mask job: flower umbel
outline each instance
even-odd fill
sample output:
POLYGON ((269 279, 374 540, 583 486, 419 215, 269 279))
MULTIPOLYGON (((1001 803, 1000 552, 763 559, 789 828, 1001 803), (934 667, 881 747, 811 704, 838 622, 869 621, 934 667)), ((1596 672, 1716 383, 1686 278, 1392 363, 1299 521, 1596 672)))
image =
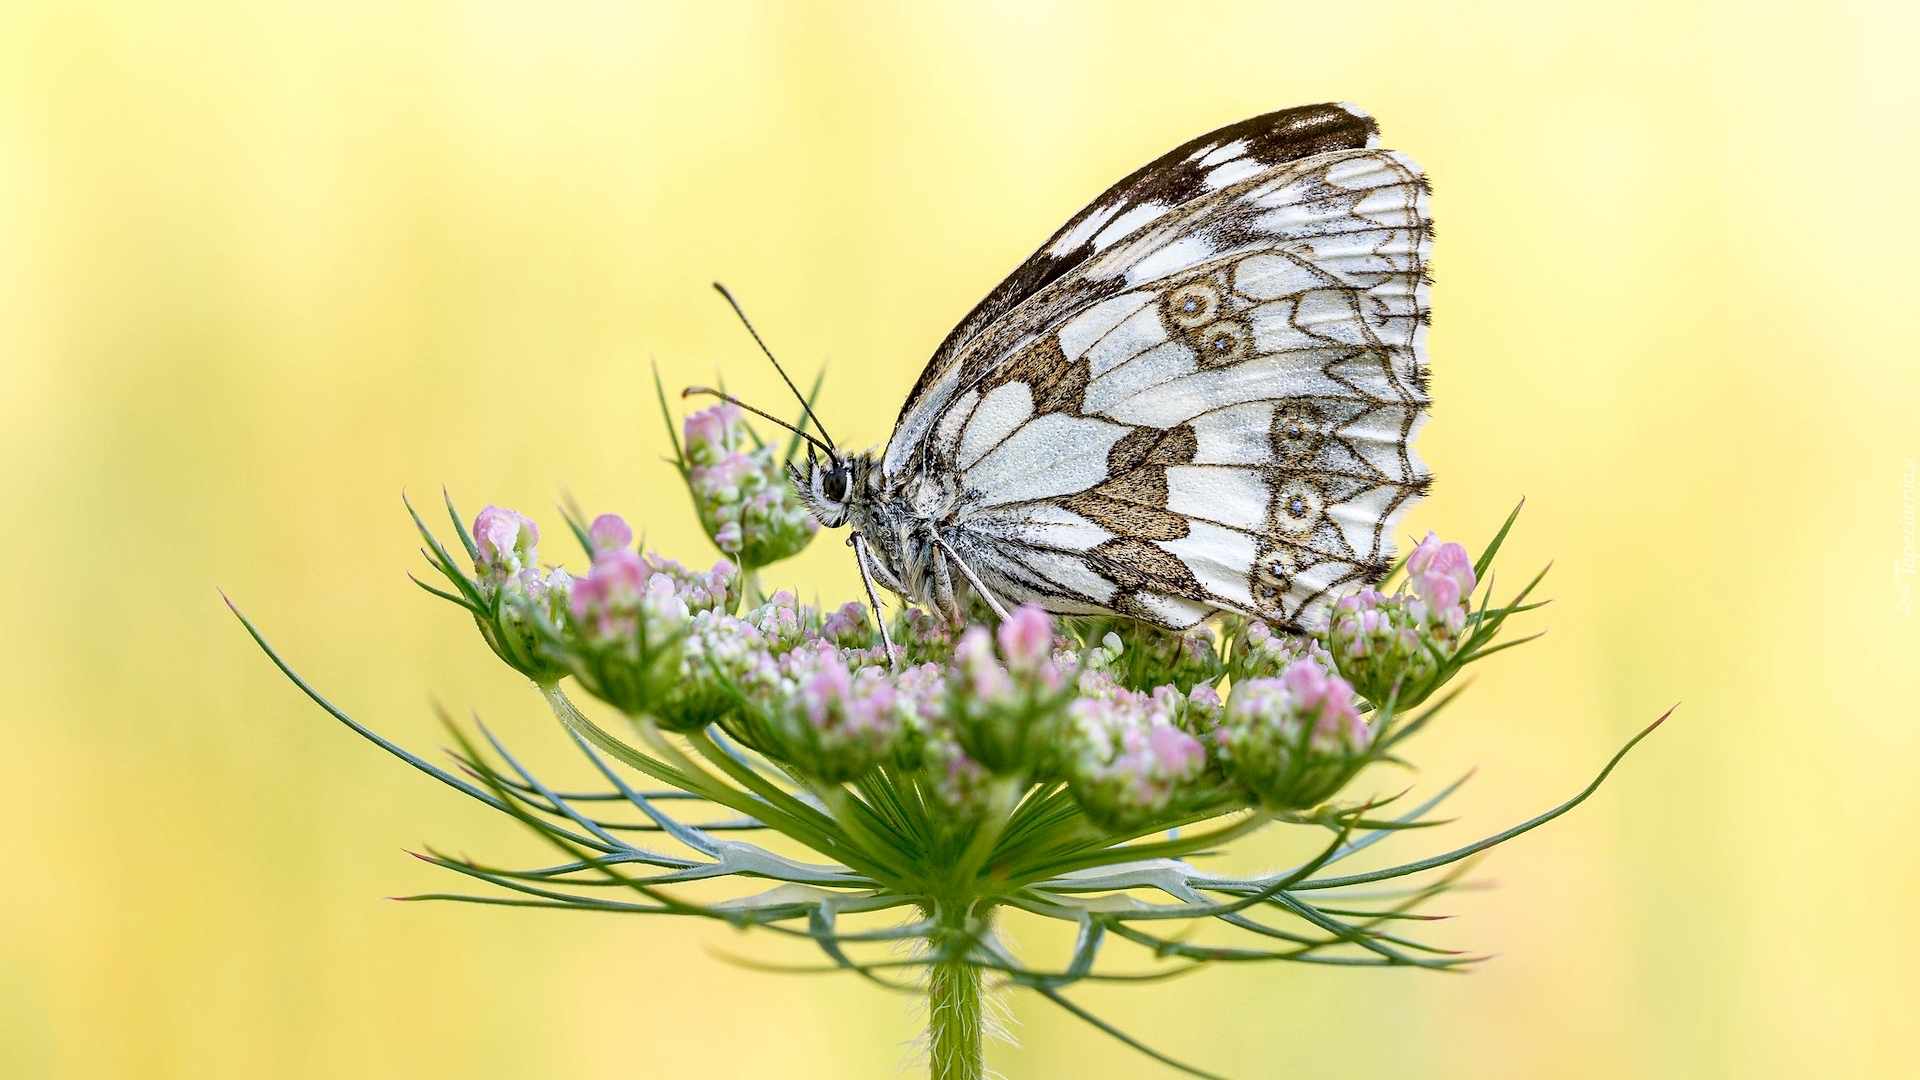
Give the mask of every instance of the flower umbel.
POLYGON ((1477 581, 1472 562, 1461 544, 1443 542, 1431 532, 1406 560, 1407 578, 1401 589, 1389 596, 1369 587, 1337 601, 1328 626, 1327 647, 1337 668, 1365 698, 1380 705, 1392 700, 1400 707, 1412 707, 1424 701, 1457 666, 1448 663, 1462 647, 1470 615, 1468 604, 1477 581))
MULTIPOLYGON (((741 611, 743 573, 729 560, 703 572, 632 548, 633 529, 610 514, 577 529, 590 562, 581 577, 538 566, 538 526, 514 511, 488 506, 469 531, 453 516, 472 574, 423 528, 429 560, 452 590, 424 586, 470 612, 494 653, 530 678, 609 789, 585 793, 543 785, 496 741, 485 756, 459 730, 461 774, 442 770, 385 741, 325 702, 268 649, 275 662, 343 723, 457 789, 513 814, 563 853, 558 864, 515 872, 435 855, 428 860, 513 894, 515 904, 712 918, 738 926, 773 925, 816 942, 833 968, 927 990, 936 1003, 935 1080, 977 1080, 981 1073, 977 1020, 983 974, 1065 1004, 1064 991, 1097 973, 1102 942, 1119 936, 1146 949, 1153 975, 1225 959, 1451 968, 1470 960, 1407 940, 1406 907, 1450 883, 1430 880, 1409 900, 1380 900, 1379 884, 1443 869, 1569 811, 1598 786, 1488 841, 1360 874, 1332 868, 1352 854, 1425 821, 1451 788, 1398 816, 1375 816, 1389 800, 1353 801, 1365 769, 1431 721, 1444 703, 1413 709, 1466 666, 1506 646, 1494 639, 1533 586, 1500 608, 1467 605, 1506 533, 1505 527, 1477 562, 1431 535, 1408 557, 1406 581, 1391 594, 1367 589, 1341 600, 1322 634, 1302 637, 1245 619, 1182 635, 1110 622, 1075 627, 1076 645, 1040 608, 1022 607, 998 627, 951 628, 917 610, 896 615, 897 654, 882 655, 872 613, 856 602, 822 614, 784 590, 741 611), (1292 869, 1242 879, 1200 865, 1243 833, 1272 824, 1329 830, 1324 850, 1292 869), (1055 969, 1025 962, 996 927, 996 913, 1011 909, 1067 924, 1075 937, 1072 961, 1055 969), (631 721, 627 739, 590 717, 557 685, 566 678, 631 721), (1201 925, 1251 936, 1228 948, 1194 934, 1201 925), (713 882, 737 881, 732 898, 712 899, 713 882)), ((689 421, 689 440, 724 446, 730 417, 710 410, 689 421)))
POLYGON ((1359 716, 1352 686, 1311 659, 1294 660, 1276 679, 1253 679, 1236 687, 1227 704, 1223 721, 1212 736, 1226 773, 1263 806, 1276 810, 1310 809, 1333 795, 1367 762, 1373 734, 1359 716))
POLYGON ((1114 684, 1104 693, 1083 694, 1069 705, 1070 735, 1074 746, 1067 759, 1071 790, 1091 819, 1109 829, 1128 830, 1202 806, 1218 798, 1218 785, 1208 778, 1206 749, 1193 733, 1211 726, 1220 701, 1209 686, 1196 686, 1187 697, 1170 683, 1145 693, 1114 684), (1207 715, 1189 719, 1189 710, 1207 715))
POLYGON ((1059 776, 1066 705, 1072 696, 1071 661, 1055 660, 1052 619, 1042 610, 1030 605, 1019 608, 993 633, 978 625, 967 629, 956 646, 953 670, 949 677, 950 712, 955 736, 964 751, 988 770, 999 775, 1050 778, 1059 776), (999 648, 997 657, 993 645, 997 636, 999 648))
POLYGON ((749 573, 797 553, 809 543, 819 528, 789 484, 783 464, 775 461, 772 445, 753 445, 741 411, 731 403, 723 403, 688 417, 684 429, 683 472, 703 527, 716 546, 749 573))

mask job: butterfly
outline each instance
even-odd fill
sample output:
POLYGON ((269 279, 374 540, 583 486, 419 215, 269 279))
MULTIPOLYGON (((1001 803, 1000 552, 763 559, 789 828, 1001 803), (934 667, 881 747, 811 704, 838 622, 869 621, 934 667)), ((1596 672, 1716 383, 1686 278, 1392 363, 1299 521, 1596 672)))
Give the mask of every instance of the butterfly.
POLYGON ((876 612, 875 584, 959 621, 970 591, 999 616, 1026 602, 1060 615, 1117 615, 1180 631, 1224 611, 1306 630, 1342 592, 1378 581, 1392 564, 1394 524, 1431 483, 1411 445, 1429 407, 1424 340, 1429 319, 1429 183, 1406 155, 1379 148, 1377 123, 1350 104, 1317 104, 1278 111, 1229 125, 1185 143, 1116 183, 1070 220, 971 311, 940 345, 907 398, 885 450, 846 453, 826 442, 788 470, 811 514, 826 528, 845 526, 876 612))

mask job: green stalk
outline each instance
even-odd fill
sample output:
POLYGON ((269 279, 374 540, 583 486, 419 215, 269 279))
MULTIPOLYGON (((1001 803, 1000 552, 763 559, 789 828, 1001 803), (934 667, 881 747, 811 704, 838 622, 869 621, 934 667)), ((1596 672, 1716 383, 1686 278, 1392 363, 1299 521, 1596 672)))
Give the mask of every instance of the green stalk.
POLYGON ((981 1080, 984 1074, 982 1035, 982 979, 980 970, 964 960, 966 953, 962 951, 934 964, 930 973, 928 992, 928 1018, 930 1049, 930 1080, 981 1080))

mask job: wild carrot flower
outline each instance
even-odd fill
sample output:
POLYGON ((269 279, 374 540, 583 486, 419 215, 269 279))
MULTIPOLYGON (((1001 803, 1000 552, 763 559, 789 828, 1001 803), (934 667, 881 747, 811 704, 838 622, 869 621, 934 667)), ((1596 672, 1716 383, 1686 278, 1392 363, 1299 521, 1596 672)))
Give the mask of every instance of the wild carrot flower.
POLYGON ((1416 705, 1430 693, 1443 664, 1458 645, 1469 618, 1468 606, 1475 583, 1472 563, 1462 545, 1442 542, 1431 532, 1407 559, 1408 579, 1400 590, 1390 595, 1368 588, 1341 599, 1333 608, 1327 632, 1327 648, 1339 670, 1365 698, 1379 705, 1392 698, 1399 707, 1416 705))
MULTIPOLYGON (((1164 685, 1147 694, 1116 685, 1107 694, 1080 696, 1068 708, 1071 747, 1066 758, 1070 785, 1079 804, 1095 821, 1110 829, 1130 829, 1201 801, 1206 792, 1207 753, 1201 742, 1182 726, 1188 702, 1175 686, 1164 685)), ((1195 692, 1218 700, 1209 687, 1195 687, 1195 692)))
POLYGON ((1380 822, 1365 805, 1327 805, 1357 773, 1433 716, 1363 715, 1355 689, 1408 706, 1487 653, 1503 619, 1526 608, 1524 592, 1499 610, 1467 611, 1477 575, 1464 550, 1429 535, 1408 558, 1406 584, 1391 595, 1368 589, 1340 601, 1319 638, 1278 633, 1264 623, 1224 620, 1225 648, 1207 630, 1178 634, 1115 621, 1073 624, 1076 646, 1043 610, 1024 606, 999 624, 955 628, 917 609, 896 616, 896 655, 879 652, 873 612, 855 602, 821 614, 784 591, 740 612, 749 519, 751 455, 739 449, 737 417, 722 408, 688 419, 688 442, 713 504, 746 509, 709 530, 742 554, 703 572, 632 548, 633 529, 609 514, 582 530, 592 564, 581 578, 538 567, 538 527, 514 511, 489 506, 461 537, 475 568, 471 577, 425 529, 429 558, 453 591, 427 587, 471 613, 497 655, 531 677, 614 791, 542 785, 513 760, 504 768, 475 751, 461 757, 470 778, 436 770, 327 707, 357 730, 466 793, 511 811, 567 853, 562 864, 498 874, 462 860, 434 861, 540 903, 699 915, 746 925, 777 924, 815 941, 835 965, 893 980, 900 968, 883 950, 916 941, 926 959, 928 993, 948 1032, 978 1023, 978 987, 985 971, 1054 996, 1093 973, 1102 941, 1124 939, 1175 965, 1264 958, 1452 967, 1466 961, 1407 941, 1402 900, 1373 895, 1370 885, 1438 869, 1562 814, 1587 794, 1477 845, 1355 876, 1330 865, 1421 819, 1439 798, 1380 822), (1335 830, 1322 854, 1294 871, 1235 879, 1192 861, 1273 820, 1335 830), (995 929, 995 911, 1012 907, 1071 926, 1077 944, 1065 965, 1030 965, 995 929), (557 685, 570 674, 582 689, 629 715, 646 738, 636 745, 591 722, 557 685), (1207 926, 1257 935, 1235 947, 1204 940, 1192 931, 1207 926), (731 877, 739 891, 715 902, 707 890, 731 877), (611 874, 637 889, 608 902, 611 874))
POLYGON ((897 693, 883 668, 869 666, 850 671, 845 657, 828 641, 817 640, 788 654, 783 663, 784 675, 776 700, 762 711, 758 733, 778 759, 789 762, 805 774, 830 784, 849 782, 893 755, 903 728, 897 693))
POLYGON ((689 416, 684 424, 686 479, 704 530, 719 548, 749 573, 796 553, 808 544, 819 528, 791 486, 770 445, 753 447, 740 410, 728 402, 689 416))
POLYGON ((1017 610, 998 630, 999 654, 994 654, 994 635, 978 625, 968 628, 956 646, 950 683, 952 722, 960 744, 972 758, 997 775, 1058 776, 1064 708, 1074 689, 1070 669, 1054 659, 1052 618, 1039 608, 1028 605, 1017 610))
POLYGON ((1366 761, 1372 733, 1358 715, 1352 687, 1338 675, 1330 675, 1318 664, 1305 659, 1293 662, 1277 679, 1254 679, 1235 686, 1227 702, 1222 723, 1214 733, 1214 743, 1228 776, 1264 805, 1277 810, 1303 809, 1319 804, 1335 793, 1366 761))

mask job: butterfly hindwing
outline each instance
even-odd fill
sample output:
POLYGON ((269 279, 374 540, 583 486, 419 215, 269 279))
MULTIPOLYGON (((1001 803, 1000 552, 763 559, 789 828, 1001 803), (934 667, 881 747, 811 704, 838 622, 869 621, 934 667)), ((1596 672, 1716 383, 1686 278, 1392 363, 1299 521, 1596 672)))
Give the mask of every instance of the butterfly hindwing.
POLYGON ((1186 626, 1222 609, 1300 626, 1340 589, 1379 578, 1391 557, 1391 524, 1428 482, 1409 445, 1425 413, 1426 261, 1430 239, 1425 180, 1403 155, 1368 148, 1373 125, 1330 123, 1341 107, 1321 106, 1258 118, 1195 140, 1119 184, 1072 221, 981 307, 1040 282, 982 325, 960 327, 922 377, 882 462, 888 473, 948 476, 963 494, 953 524, 954 545, 990 586, 1059 611, 1118 611, 1168 626, 1186 626), (1348 143, 1274 161, 1301 115, 1316 116, 1348 143), (1282 134, 1263 140, 1251 126, 1276 119, 1282 134))

